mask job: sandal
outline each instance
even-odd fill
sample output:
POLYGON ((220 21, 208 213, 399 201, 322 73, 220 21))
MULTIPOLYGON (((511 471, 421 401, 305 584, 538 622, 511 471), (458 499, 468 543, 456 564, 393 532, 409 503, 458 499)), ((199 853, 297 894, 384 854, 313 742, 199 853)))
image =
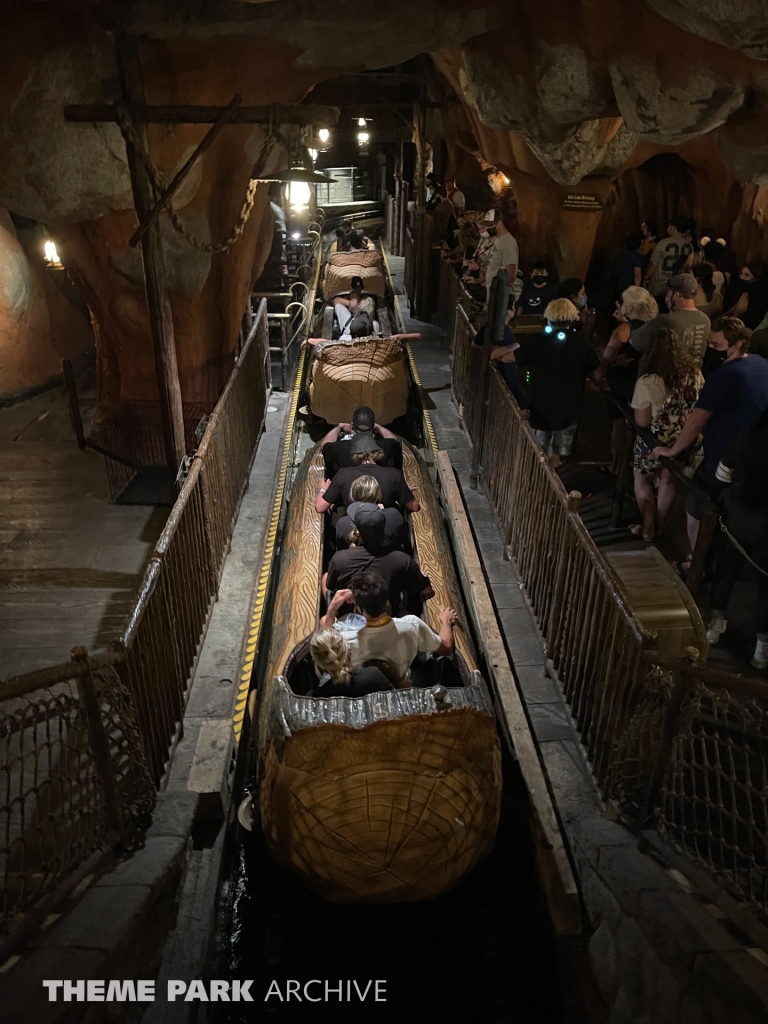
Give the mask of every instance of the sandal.
POLYGON ((653 537, 649 537, 643 533, 643 529, 642 524, 634 524, 629 527, 630 531, 633 535, 642 539, 648 543, 652 543, 655 538, 653 537))

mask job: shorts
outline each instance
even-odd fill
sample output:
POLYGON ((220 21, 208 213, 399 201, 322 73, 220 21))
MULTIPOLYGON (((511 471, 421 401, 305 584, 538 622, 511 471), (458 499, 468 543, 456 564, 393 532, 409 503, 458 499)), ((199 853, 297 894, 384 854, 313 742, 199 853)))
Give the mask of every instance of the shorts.
MULTIPOLYGON (((702 461, 690 481, 702 490, 714 501, 723 488, 722 484, 717 480, 714 472, 706 468, 702 461)), ((685 496, 685 512, 693 518, 699 520, 705 512, 704 503, 689 490, 685 496)))
POLYGON ((578 424, 574 423, 565 428, 556 431, 534 430, 535 436, 545 453, 552 452, 562 457, 569 456, 573 448, 578 424))

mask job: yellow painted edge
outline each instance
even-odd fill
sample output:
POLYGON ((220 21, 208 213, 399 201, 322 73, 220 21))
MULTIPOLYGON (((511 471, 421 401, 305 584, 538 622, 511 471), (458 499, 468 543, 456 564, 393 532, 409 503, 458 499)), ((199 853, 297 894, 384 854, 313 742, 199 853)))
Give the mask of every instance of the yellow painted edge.
MULTIPOLYGON (((250 617, 248 634, 233 718, 234 741, 239 744, 242 732, 245 708, 251 687, 252 671, 259 650, 267 590, 272 570, 279 520, 284 498, 289 465, 291 461, 297 409, 303 375, 304 364, 307 354, 305 349, 297 365, 292 397, 287 422, 287 427, 274 501, 265 544, 264 555, 250 617)), ((318 258, 311 295, 311 308, 314 308, 321 259, 318 258)))

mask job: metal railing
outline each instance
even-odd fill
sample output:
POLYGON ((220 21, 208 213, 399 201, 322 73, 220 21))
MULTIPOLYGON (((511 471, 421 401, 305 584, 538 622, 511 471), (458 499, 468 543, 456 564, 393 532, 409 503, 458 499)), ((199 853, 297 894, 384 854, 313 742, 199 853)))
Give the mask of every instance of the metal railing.
POLYGON ((211 415, 183 485, 149 561, 129 623, 109 654, 89 658, 84 648, 73 650, 73 662, 0 682, 0 743, 4 746, 2 765, 3 794, 0 798, 0 876, 3 888, 0 934, 16 934, 53 900, 64 879, 111 843, 122 841, 152 806, 181 729, 188 688, 214 601, 227 551, 264 422, 269 378, 269 362, 266 303, 262 300, 230 378, 211 415))
POLYGON ((724 888, 764 913, 768 913, 768 683, 701 665, 693 648, 689 659, 670 658, 654 650, 655 634, 645 631, 633 612, 625 587, 591 538, 578 513, 578 494, 568 494, 534 437, 526 418, 495 366, 483 365, 483 351, 473 344, 475 328, 460 302, 455 312, 452 388, 475 449, 485 487, 503 533, 506 552, 515 562, 601 791, 617 804, 625 821, 637 830, 650 823, 680 852, 717 874, 724 888))

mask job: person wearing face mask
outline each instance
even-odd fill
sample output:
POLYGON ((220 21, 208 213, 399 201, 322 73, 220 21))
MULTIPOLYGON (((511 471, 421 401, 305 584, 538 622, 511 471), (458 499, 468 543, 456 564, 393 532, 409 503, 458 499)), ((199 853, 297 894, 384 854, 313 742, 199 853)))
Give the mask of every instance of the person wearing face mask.
POLYGON ((574 278, 566 278, 560 285, 558 289, 558 298, 567 299, 574 304, 579 311, 587 309, 588 301, 584 284, 580 279, 574 278))
POLYGON ((516 315, 535 315, 542 316, 546 308, 557 296, 557 287, 551 283, 548 265, 545 261, 539 260, 533 264, 530 274, 530 280, 525 283, 521 294, 516 304, 516 315))
POLYGON ((682 273, 669 278, 665 304, 669 311, 657 317, 633 333, 632 344, 637 351, 644 352, 649 343, 651 334, 659 328, 669 328, 677 334, 681 341, 683 348, 688 350, 695 359, 700 368, 705 353, 710 329, 709 317, 695 306, 695 298, 698 292, 698 283, 692 274, 682 273))
POLYGON ((750 264, 742 267, 739 277, 738 288, 740 293, 738 299, 728 315, 741 319, 750 330, 756 329, 768 311, 768 273, 765 268, 758 264, 750 264))
POLYGON ((517 241, 504 225, 500 210, 489 211, 492 219, 486 221, 488 233, 492 236, 494 240, 485 278, 486 285, 493 281, 499 269, 506 269, 511 289, 514 294, 519 260, 519 250, 517 241))
MULTIPOLYGON (((713 322, 709 342, 711 346, 725 352, 724 362, 707 379, 695 407, 685 423, 674 445, 668 448, 654 448, 653 455, 673 458, 693 444, 703 431, 703 460, 692 480, 712 497, 719 491, 716 474, 718 465, 730 443, 741 434, 751 429, 768 407, 768 360, 750 353, 750 333, 741 320, 730 317, 720 317, 713 322)), ((689 495, 686 500, 686 509, 689 541, 693 551, 703 510, 695 497, 689 495)))

